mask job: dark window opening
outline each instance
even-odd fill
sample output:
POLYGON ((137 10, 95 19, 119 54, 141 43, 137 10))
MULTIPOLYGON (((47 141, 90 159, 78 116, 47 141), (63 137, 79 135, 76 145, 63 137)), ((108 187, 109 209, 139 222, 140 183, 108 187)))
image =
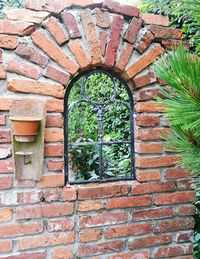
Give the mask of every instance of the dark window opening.
POLYGON ((72 183, 102 182, 106 181, 127 180, 135 179, 134 172, 134 136, 133 113, 133 98, 132 93, 126 83, 121 80, 117 75, 112 72, 102 69, 95 69, 80 74, 73 78, 66 90, 64 106, 64 124, 65 146, 65 182, 72 183))

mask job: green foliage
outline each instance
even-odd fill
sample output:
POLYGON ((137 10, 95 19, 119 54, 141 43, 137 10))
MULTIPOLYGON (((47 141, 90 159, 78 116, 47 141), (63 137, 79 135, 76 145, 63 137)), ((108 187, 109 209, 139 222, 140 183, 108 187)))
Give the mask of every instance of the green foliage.
POLYGON ((24 0, 1 0, 0 3, 0 18, 3 18, 3 8, 6 6, 15 7, 19 7, 17 8, 23 7, 24 3, 24 0))

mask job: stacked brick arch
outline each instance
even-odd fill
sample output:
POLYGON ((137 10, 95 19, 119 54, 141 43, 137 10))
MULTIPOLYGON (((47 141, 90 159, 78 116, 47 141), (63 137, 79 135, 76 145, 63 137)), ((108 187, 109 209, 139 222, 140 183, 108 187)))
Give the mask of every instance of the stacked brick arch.
POLYGON ((4 8, 4 19, 0 21, 0 173, 0 259, 5 258, 13 259, 20 258, 94 258, 98 259, 131 258, 141 259, 154 258, 176 258, 189 259, 193 258, 190 240, 194 223, 192 216, 196 211, 191 203, 195 197, 189 174, 182 169, 175 166, 178 156, 165 152, 160 133, 169 129, 162 113, 164 109, 152 100, 158 93, 158 84, 164 84, 152 73, 151 64, 166 50, 181 43, 181 31, 169 28, 168 17, 140 13, 137 8, 108 0, 103 2, 99 0, 71 1, 51 0, 31 1, 27 0, 25 9, 4 8), (79 72, 96 67, 105 67, 112 70, 126 80, 134 95, 135 105, 135 127, 136 181, 70 186, 64 186, 63 167, 63 105, 64 89, 72 77, 79 72), (14 99, 39 98, 46 100, 47 113, 46 122, 43 179, 39 182, 27 180, 21 181, 15 179, 12 159, 9 114, 10 105, 14 99))

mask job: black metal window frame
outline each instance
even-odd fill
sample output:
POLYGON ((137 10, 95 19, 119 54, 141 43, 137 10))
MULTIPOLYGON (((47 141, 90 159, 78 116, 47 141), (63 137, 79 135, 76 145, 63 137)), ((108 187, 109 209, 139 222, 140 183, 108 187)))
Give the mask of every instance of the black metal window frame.
MULTIPOLYGON (((65 184, 82 184, 98 182, 109 182, 127 180, 135 180, 135 171, 134 156, 135 158, 134 147, 134 102, 133 95, 130 89, 127 84, 122 78, 112 71, 104 68, 96 68, 81 72, 72 79, 67 87, 64 98, 64 114, 63 112, 64 118, 64 172, 65 184), (119 81, 121 85, 123 85, 126 90, 129 97, 129 107, 125 102, 121 101, 128 109, 130 113, 130 141, 104 142, 102 140, 102 125, 100 125, 102 120, 102 106, 98 104, 94 102, 91 104, 98 109, 98 131, 99 141, 95 142, 87 143, 91 145, 96 144, 100 145, 99 152, 99 179, 91 180, 85 180, 69 181, 69 156, 68 149, 70 144, 68 141, 68 118, 69 108, 68 101, 71 90, 76 83, 81 77, 85 76, 84 83, 88 77, 95 73, 102 73, 106 74, 111 78, 114 83, 114 91, 116 95, 116 91, 115 78, 119 81), (131 163, 131 170, 130 177, 119 178, 115 177, 116 178, 110 178, 102 179, 102 159, 103 161, 102 152, 102 148, 103 144, 122 144, 125 143, 130 143, 131 163)), ((84 101, 88 102, 85 91, 86 90, 82 89, 83 95, 85 99, 77 101, 76 104, 84 101)), ((111 97, 110 102, 114 102, 111 97)))

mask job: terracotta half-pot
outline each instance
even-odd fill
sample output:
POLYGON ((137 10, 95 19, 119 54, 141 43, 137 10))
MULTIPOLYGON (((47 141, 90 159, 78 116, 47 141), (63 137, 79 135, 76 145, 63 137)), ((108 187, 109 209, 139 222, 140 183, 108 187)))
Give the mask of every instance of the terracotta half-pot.
POLYGON ((20 116, 16 116, 14 117, 10 117, 12 131, 16 141, 21 142, 31 142, 35 140, 35 136, 38 134, 38 130, 41 119, 42 118, 32 117, 20 116))

